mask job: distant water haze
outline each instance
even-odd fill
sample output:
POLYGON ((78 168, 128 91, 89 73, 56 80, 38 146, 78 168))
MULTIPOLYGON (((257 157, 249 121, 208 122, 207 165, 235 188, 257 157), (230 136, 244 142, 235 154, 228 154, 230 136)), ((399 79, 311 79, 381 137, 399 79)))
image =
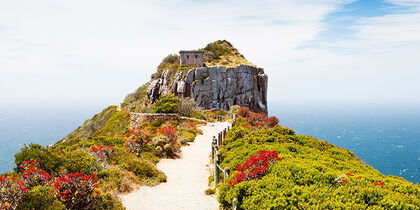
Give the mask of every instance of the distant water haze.
MULTIPOLYGON (((414 183, 420 183, 420 109, 413 106, 392 106, 380 107, 376 106, 328 105, 305 103, 271 103, 269 107, 269 115, 274 115, 279 118, 281 125, 292 128, 299 134, 309 135, 329 142, 352 151, 364 161, 384 174, 401 176, 414 183)), ((112 103, 105 102, 97 104, 60 104, 24 105, 15 106, 9 105, 4 105, 0 107, 0 168, 0 174, 9 171, 14 167, 14 156, 24 145, 32 142, 44 145, 49 145, 59 140, 112 103)))

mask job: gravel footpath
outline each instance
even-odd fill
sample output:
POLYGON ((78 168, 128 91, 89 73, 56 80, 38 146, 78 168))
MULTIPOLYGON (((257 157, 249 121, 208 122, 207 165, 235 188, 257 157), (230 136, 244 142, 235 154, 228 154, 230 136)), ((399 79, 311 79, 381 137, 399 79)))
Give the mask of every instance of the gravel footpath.
POLYGON ((153 209, 157 210, 176 209, 205 209, 218 210, 218 203, 215 195, 210 196, 203 193, 208 187, 209 170, 208 165, 210 162, 209 155, 211 151, 211 145, 212 137, 216 135, 230 124, 226 122, 219 122, 217 123, 209 123, 205 126, 200 127, 203 131, 203 135, 197 136, 194 142, 187 146, 182 147, 182 151, 181 158, 177 159, 162 159, 156 166, 167 175, 167 182, 154 187, 150 187, 144 186, 128 194, 120 196, 123 204, 128 210, 137 209, 153 209))

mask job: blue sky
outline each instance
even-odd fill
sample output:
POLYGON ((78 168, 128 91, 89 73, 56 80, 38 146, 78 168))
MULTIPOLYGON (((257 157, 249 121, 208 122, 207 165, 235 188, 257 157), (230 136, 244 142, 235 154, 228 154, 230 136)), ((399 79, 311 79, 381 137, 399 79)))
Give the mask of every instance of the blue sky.
POLYGON ((366 0, 362 1, 338 0, 310 0, 254 1, 250 0, 210 1, 177 0, 171 1, 113 1, 109 0, 75 1, 21 1, 1 1, 0 7, 0 103, 6 104, 21 103, 120 103, 126 95, 148 80, 164 56, 185 49, 195 49, 203 47, 206 43, 220 39, 228 39, 253 63, 264 68, 269 77, 269 99, 271 103, 288 102, 309 103, 314 102, 372 104, 419 104, 420 52, 420 0, 366 0))

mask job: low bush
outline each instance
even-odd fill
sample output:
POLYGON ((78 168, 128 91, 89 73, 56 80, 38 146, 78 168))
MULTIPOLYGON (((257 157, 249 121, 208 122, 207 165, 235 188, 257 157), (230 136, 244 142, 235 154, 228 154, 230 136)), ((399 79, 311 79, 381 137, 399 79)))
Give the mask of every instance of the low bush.
POLYGON ((277 151, 270 151, 260 150, 256 155, 252 156, 245 161, 243 165, 237 165, 235 169, 239 172, 235 174, 234 179, 228 181, 229 186, 233 186, 240 183, 240 182, 261 179, 262 175, 263 177, 267 171, 269 166, 274 163, 278 161, 283 160, 278 156, 277 151))
POLYGON ((67 208, 74 209, 78 209, 91 208, 97 194, 101 194, 98 189, 96 189, 100 187, 95 183, 98 181, 95 174, 86 175, 82 172, 78 173, 64 175, 57 177, 53 183, 55 190, 56 191, 52 191, 53 195, 59 199, 67 208))
POLYGON ((123 210, 125 209, 121 202, 122 201, 117 200, 109 193, 102 193, 98 196, 96 196, 96 198, 92 204, 92 208, 90 209, 106 209, 119 210, 123 210))
POLYGON ((85 151, 79 150, 73 150, 75 151, 68 152, 64 154, 63 153, 63 158, 65 161, 62 167, 65 172, 72 173, 82 172, 88 174, 92 172, 97 173, 100 169, 100 167, 97 162, 95 157, 89 155, 89 153, 85 151))
MULTIPOLYGON (((19 153, 15 154, 15 162, 17 166, 21 163, 25 161, 32 160, 40 160, 39 166, 44 169, 49 173, 58 172, 62 163, 62 160, 53 152, 49 149, 42 146, 43 145, 35 144, 30 144, 29 146, 25 145, 21 150, 19 153)), ((15 171, 20 171, 20 169, 16 167, 15 171)))
POLYGON ((188 144, 188 142, 194 142, 196 136, 194 134, 187 131, 183 131, 185 132, 182 132, 179 138, 178 142, 179 142, 184 145, 184 144, 188 144))
MULTIPOLYGON (((175 54, 171 54, 167 56, 166 56, 159 65, 158 68, 158 70, 160 70, 168 67, 168 65, 172 65, 181 63, 180 62, 180 58, 179 55, 175 54)), ((155 77, 151 76, 153 77, 151 78, 157 78, 155 77)))
POLYGON ((209 188, 205 190, 205 194, 207 195, 211 195, 215 194, 215 189, 209 188))
MULTIPOLYGON (((278 126, 270 128, 265 126, 258 126, 258 122, 253 125, 243 117, 239 117, 236 124, 228 133, 223 145, 220 149, 222 168, 228 167, 233 169, 227 180, 231 180, 230 183, 219 184, 219 193, 218 200, 223 208, 230 208, 235 201, 240 209, 388 209, 416 209, 420 204, 420 185, 414 185, 400 177, 392 176, 385 176, 370 166, 365 164, 347 150, 309 136, 295 135, 293 130, 278 126), (281 162, 268 164, 271 165, 263 169, 264 173, 255 172, 259 164, 254 167, 249 162, 260 163, 260 161, 249 161, 256 158, 261 151, 270 151, 277 152, 278 156, 282 158, 281 162)), ((255 113, 245 113, 244 117, 255 113)))
POLYGON ((50 209, 53 205, 54 201, 57 201, 56 198, 51 195, 51 191, 54 191, 54 187, 46 186, 39 185, 34 187, 29 191, 27 193, 20 204, 19 203, 18 209, 34 209, 45 210, 50 209))
POLYGON ((173 95, 163 95, 154 105, 154 109, 153 107, 152 113, 178 113, 180 110, 180 99, 176 97, 173 95))

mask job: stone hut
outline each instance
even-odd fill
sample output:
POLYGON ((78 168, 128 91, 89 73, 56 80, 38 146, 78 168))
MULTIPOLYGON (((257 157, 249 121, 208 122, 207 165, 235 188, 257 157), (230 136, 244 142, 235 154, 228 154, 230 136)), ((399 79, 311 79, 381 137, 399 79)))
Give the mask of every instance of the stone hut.
POLYGON ((194 51, 180 51, 180 64, 183 65, 194 66, 199 67, 203 67, 204 64, 203 59, 204 52, 202 51, 198 51, 192 50, 194 51))

